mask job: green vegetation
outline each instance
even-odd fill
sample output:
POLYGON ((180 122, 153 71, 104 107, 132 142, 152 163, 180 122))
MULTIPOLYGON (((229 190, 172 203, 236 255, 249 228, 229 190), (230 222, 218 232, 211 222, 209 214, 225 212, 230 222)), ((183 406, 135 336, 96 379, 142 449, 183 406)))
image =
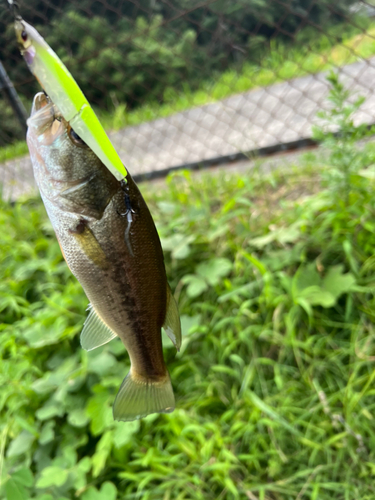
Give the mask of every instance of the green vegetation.
MULTIPOLYGON (((360 33, 369 23, 368 19, 359 17, 347 22, 347 8, 357 0, 325 0, 321 3, 314 0, 295 0, 285 17, 285 8, 280 2, 263 0, 246 0, 235 3, 217 0, 206 3, 199 0, 173 0, 165 2, 107 0, 105 4, 91 0, 64 2, 57 0, 29 0, 20 5, 21 13, 25 20, 35 26, 67 65, 91 103, 103 113, 113 114, 113 110, 117 108, 115 121, 110 120, 110 125, 121 126, 127 123, 137 123, 196 105, 204 102, 211 100, 210 84, 216 80, 221 80, 213 99, 249 88, 249 83, 238 83, 232 91, 221 88, 232 84, 232 72, 252 78, 262 66, 260 62, 268 58, 270 44, 275 43, 292 47, 296 40, 314 48, 315 41, 324 32, 329 46, 338 43, 347 31, 360 33), (320 29, 301 29, 301 16, 320 29), (130 114, 129 118, 121 112, 125 108, 130 114), (131 115, 140 106, 142 111, 131 115), (227 76, 221 77, 227 70, 231 70, 227 76)), ((0 56, 25 105, 29 104, 39 87, 21 59, 14 32, 12 15, 4 9, 0 18, 0 56)), ((23 134, 5 97, 0 95, 0 147, 23 138, 23 134)), ((273 80, 266 75, 256 83, 262 85, 273 80)))
POLYGON ((365 127, 355 128, 350 118, 362 101, 347 105, 347 94, 332 74, 332 110, 325 118, 328 127, 315 131, 327 152, 320 160, 309 153, 302 168, 280 171, 267 177, 260 171, 241 176, 180 173, 169 177, 165 189, 144 186, 145 196, 154 215, 164 247, 168 274, 179 301, 184 337, 181 353, 177 354, 168 339, 165 343, 165 354, 176 394, 177 408, 172 415, 154 415, 133 423, 114 423, 110 411, 117 390, 130 365, 120 340, 88 353, 82 350, 78 342, 88 300, 63 261, 53 231, 39 200, 27 200, 12 207, 2 204, 0 215, 1 282, 0 287, 1 330, 0 343, 0 445, 1 495, 9 500, 128 500, 133 499, 256 500, 369 500, 374 498, 375 450, 374 414, 375 408, 374 378, 375 244, 375 146, 369 143, 359 151, 354 141, 367 135, 365 127), (331 127, 342 130, 336 138, 331 127))
MULTIPOLYGON (((261 65, 252 63, 245 63, 239 71, 230 69, 217 76, 214 83, 203 82, 200 89, 194 90, 186 83, 183 91, 177 91, 170 87, 164 91, 162 102, 152 101, 130 110, 125 105, 116 101, 116 107, 112 113, 104 112, 95 108, 106 130, 117 130, 123 127, 136 125, 159 118, 169 116, 175 113, 222 99, 231 95, 247 91, 258 87, 262 87, 308 74, 312 74, 354 62, 361 59, 368 58, 375 55, 375 23, 367 23, 365 27, 347 29, 346 33, 341 36, 340 43, 332 44, 332 40, 337 40, 338 27, 332 28, 329 34, 319 37, 313 45, 306 43, 311 35, 303 31, 297 38, 296 43, 293 47, 285 43, 273 42, 268 53, 262 60, 261 65)), ((0 161, 25 154, 27 150, 25 142, 20 142, 14 145, 0 149, 0 161)), ((75 70, 79 75, 79 68, 75 70)))
POLYGON ((25 141, 18 141, 10 145, 9 143, 9 145, 2 148, 0 148, 0 163, 1 163, 16 157, 22 156, 28 153, 28 149, 27 145, 25 141))
POLYGON ((311 30, 306 30, 297 35, 294 45, 281 42, 273 41, 260 59, 260 63, 244 63, 240 70, 230 69, 221 74, 217 74, 213 81, 203 82, 196 91, 186 84, 183 91, 177 91, 172 88, 168 88, 164 91, 162 103, 158 102, 147 103, 129 111, 124 104, 118 104, 112 114, 98 111, 100 118, 107 129, 117 129, 131 125, 136 125, 162 117, 170 116, 174 113, 220 100, 235 94, 248 91, 258 87, 263 87, 309 74, 313 74, 374 56, 375 52, 375 23, 367 23, 360 28, 355 28, 348 26, 336 26, 312 42, 308 39, 312 38, 311 30), (340 34, 339 43, 337 35, 339 28, 346 31, 340 34))

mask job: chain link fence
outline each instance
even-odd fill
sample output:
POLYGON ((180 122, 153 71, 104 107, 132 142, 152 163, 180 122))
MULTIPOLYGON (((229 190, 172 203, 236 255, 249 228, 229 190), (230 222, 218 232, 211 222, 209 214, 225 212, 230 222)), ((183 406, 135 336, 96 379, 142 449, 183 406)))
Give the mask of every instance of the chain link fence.
MULTIPOLYGON (((122 159, 133 175, 146 176, 162 175, 171 169, 215 164, 256 154, 262 155, 309 144, 317 112, 328 107, 326 98, 329 88, 325 75, 331 68, 339 68, 341 80, 351 91, 367 98, 356 117, 357 122, 372 124, 375 120, 375 8, 370 2, 347 0, 243 0, 232 2, 221 0, 30 0, 19 1, 19 12, 25 20, 34 25, 69 68, 101 119, 122 159)), ((25 149, 22 119, 11 107, 4 84, 0 91, 0 180, 5 198, 15 198, 34 191, 31 165, 25 149)), ((24 64, 16 44, 11 15, 4 0, 0 7, 0 60, 28 113, 33 95, 39 90, 37 83, 24 64)))

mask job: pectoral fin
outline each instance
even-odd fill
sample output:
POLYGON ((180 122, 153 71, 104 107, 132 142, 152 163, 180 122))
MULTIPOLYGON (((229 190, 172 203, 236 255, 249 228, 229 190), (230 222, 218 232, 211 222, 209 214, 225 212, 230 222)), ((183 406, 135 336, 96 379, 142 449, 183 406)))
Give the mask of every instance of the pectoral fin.
POLYGON ((102 320, 98 315, 95 310, 90 304, 89 306, 90 312, 84 324, 80 339, 81 344, 82 348, 88 351, 92 350, 107 343, 117 336, 102 320))
POLYGON ((175 299, 168 283, 167 288, 167 310, 165 320, 163 326, 165 332, 171 340, 175 346, 178 352, 180 349, 182 340, 180 318, 177 304, 175 299))
POLYGON ((108 263, 107 258, 104 252, 93 231, 89 226, 89 221, 83 218, 75 224, 75 226, 69 229, 69 232, 79 245, 84 254, 96 265, 102 269, 106 269, 108 267, 108 263))

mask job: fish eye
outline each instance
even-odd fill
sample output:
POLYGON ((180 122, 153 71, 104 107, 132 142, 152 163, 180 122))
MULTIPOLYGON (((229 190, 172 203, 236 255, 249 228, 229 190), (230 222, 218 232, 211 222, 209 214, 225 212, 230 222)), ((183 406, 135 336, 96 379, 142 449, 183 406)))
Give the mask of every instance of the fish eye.
POLYGON ((21 37, 24 42, 26 42, 28 38, 28 36, 25 30, 23 30, 21 34, 21 37))
POLYGON ((68 134, 70 138, 75 145, 82 146, 86 146, 86 144, 80 137, 73 129, 74 128, 69 127, 68 132, 68 134))

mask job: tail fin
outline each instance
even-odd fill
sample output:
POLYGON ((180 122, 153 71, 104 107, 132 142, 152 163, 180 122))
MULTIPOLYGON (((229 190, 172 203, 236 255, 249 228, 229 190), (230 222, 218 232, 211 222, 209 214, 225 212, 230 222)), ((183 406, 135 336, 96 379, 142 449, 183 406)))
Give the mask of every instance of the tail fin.
POLYGON ((113 416, 115 420, 124 421, 129 421, 141 418, 153 413, 169 413, 173 411, 175 406, 175 400, 169 374, 167 373, 165 378, 159 380, 153 380, 138 376, 134 376, 131 370, 123 381, 115 400, 113 408, 113 416))

